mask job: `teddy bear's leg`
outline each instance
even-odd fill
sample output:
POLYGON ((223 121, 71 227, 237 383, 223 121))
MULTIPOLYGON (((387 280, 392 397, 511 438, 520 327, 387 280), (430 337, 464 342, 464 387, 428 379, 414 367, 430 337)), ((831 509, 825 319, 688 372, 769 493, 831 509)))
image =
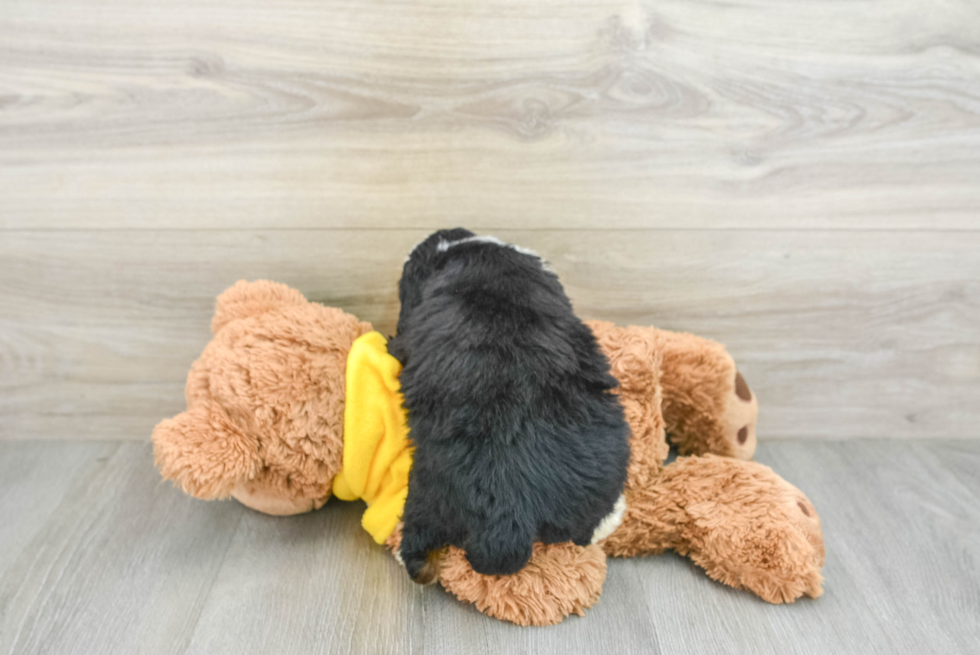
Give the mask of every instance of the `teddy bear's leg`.
POLYGON ((663 412, 669 441, 676 445, 681 455, 701 455, 709 453, 750 460, 756 448, 756 426, 758 414, 758 401, 725 348, 717 342, 690 334, 648 328, 655 340, 657 351, 662 354, 661 382, 663 390, 663 412))
POLYGON ((259 280, 251 282, 240 279, 237 283, 219 295, 216 301, 215 311, 211 325, 211 331, 214 335, 224 326, 233 320, 258 315, 288 305, 302 306, 307 304, 305 297, 297 290, 286 285, 265 280, 259 280))
MULTIPOLYGON (((557 624, 571 614, 582 615, 599 600, 606 573, 606 555, 598 545, 580 547, 570 543, 547 545, 535 542, 532 555, 527 565, 516 574, 503 576, 477 574, 467 561, 464 551, 451 547, 441 555, 439 581, 443 587, 463 602, 474 604, 478 610, 492 617, 524 626, 534 625, 540 626, 557 624)), ((396 555, 400 548, 401 529, 400 525, 385 544, 396 555)))
POLYGON ((658 480, 646 488, 632 489, 627 498, 627 509, 622 525, 603 544, 608 555, 629 556, 658 553, 668 548, 689 556, 714 579, 734 587, 748 589, 771 603, 791 602, 803 595, 818 597, 822 592, 820 570, 824 561, 824 547, 819 517, 806 496, 767 467, 758 463, 709 455, 681 458, 664 468, 658 480))
POLYGON ((205 500, 227 498, 238 485, 256 476, 260 464, 257 442, 238 429, 216 402, 202 400, 195 403, 191 410, 160 422, 154 429, 152 437, 156 464, 163 477, 173 481, 186 493, 205 500))

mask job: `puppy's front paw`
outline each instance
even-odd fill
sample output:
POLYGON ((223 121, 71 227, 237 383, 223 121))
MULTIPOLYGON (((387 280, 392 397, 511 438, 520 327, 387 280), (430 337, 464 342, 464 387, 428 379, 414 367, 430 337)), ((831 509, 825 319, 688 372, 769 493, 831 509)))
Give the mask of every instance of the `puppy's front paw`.
POLYGON ((404 523, 399 522, 384 544, 390 551, 398 563, 404 567, 411 578, 416 584, 428 585, 438 581, 441 569, 441 561, 446 553, 445 549, 430 552, 423 558, 409 556, 409 560, 413 565, 407 564, 402 552, 404 523))
POLYGON ((408 564, 405 565, 408 572, 411 578, 416 584, 427 585, 434 583, 439 579, 441 568, 441 561, 442 551, 434 551, 428 553, 421 565, 417 565, 410 568, 408 564))

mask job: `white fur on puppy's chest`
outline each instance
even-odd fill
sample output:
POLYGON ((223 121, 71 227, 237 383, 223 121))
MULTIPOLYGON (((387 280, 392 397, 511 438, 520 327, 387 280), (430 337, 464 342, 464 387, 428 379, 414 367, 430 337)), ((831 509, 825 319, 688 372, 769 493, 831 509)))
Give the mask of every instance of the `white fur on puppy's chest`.
POLYGON ((595 544, 611 535, 621 523, 625 512, 626 506, 625 497, 621 494, 614 506, 612 512, 605 517, 603 519, 595 530, 590 543, 595 544))

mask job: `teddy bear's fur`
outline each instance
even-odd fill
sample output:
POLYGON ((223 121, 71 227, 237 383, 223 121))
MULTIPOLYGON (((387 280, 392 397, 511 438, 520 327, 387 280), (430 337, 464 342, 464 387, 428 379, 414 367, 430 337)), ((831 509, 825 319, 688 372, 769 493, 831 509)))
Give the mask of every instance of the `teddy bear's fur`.
POLYGON ((211 328, 214 337, 191 367, 185 391, 188 410, 157 425, 153 435, 156 462, 164 478, 172 480, 188 494, 205 499, 235 497, 248 506, 268 514, 289 515, 320 508, 330 496, 332 480, 342 465, 346 358, 354 340, 372 328, 343 311, 307 301, 299 292, 284 285, 261 281, 246 284, 243 280, 219 296, 211 328))
MULTIPOLYGON (((620 327, 599 321, 589 323, 609 361, 631 431, 631 456, 625 493, 627 506, 622 524, 607 540, 590 546, 536 544, 529 565, 512 576, 483 576, 471 570, 462 552, 450 547, 443 558, 439 582, 454 595, 492 616, 523 625, 552 625, 572 613, 581 614, 598 600, 606 569, 605 557, 655 554, 669 548, 689 556, 713 578, 731 586, 747 589, 774 603, 821 595, 823 544, 819 518, 806 496, 767 467, 748 461, 755 449, 756 399, 722 345, 695 336, 642 327, 620 327), (667 466, 668 435, 683 456, 667 466)), ((163 476, 194 496, 207 499, 234 497, 249 507, 269 514, 290 515, 319 508, 329 499, 332 480, 342 465, 346 357, 354 340, 372 327, 339 310, 308 302, 298 291, 273 282, 240 282, 219 297, 212 325, 213 338, 189 372, 186 390, 188 411, 158 424, 153 435, 156 462, 163 476)), ((397 529, 386 544, 395 549, 401 534, 397 529)))

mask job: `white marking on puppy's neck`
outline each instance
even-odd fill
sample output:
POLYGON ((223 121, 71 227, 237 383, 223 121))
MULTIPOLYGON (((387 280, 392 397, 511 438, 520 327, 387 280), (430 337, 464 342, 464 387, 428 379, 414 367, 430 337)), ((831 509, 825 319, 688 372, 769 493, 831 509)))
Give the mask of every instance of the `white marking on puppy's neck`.
POLYGON ((621 523, 626 509, 626 503, 624 495, 621 494, 614 506, 612 512, 602 519, 599 525, 594 531, 591 541, 593 545, 611 535, 621 523))
POLYGON ((534 250, 508 243, 494 236, 473 236, 453 241, 440 240, 437 246, 437 251, 444 252, 455 246, 468 243, 486 243, 513 249, 519 253, 537 258, 540 262, 542 269, 548 272, 554 272, 546 261, 534 250))
POLYGON ((440 240, 437 249, 440 252, 444 252, 455 246, 467 243, 489 243, 504 247, 509 247, 509 245, 498 238, 491 236, 473 236, 453 241, 440 240))

